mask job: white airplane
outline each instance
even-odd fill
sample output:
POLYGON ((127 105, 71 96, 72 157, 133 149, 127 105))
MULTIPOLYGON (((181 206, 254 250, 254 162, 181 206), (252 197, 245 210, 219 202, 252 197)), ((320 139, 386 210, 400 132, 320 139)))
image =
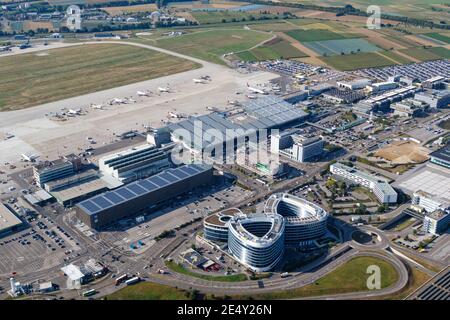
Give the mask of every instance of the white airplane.
POLYGON ((39 158, 39 155, 31 154, 21 154, 23 161, 28 162, 35 162, 36 159, 39 158))
POLYGON ((251 99, 255 99, 258 97, 254 95, 247 95, 247 98, 251 99))
POLYGON ((103 110, 103 105, 101 104, 96 104, 98 105, 94 104, 92 104, 89 106, 93 109, 98 109, 103 110))
POLYGON ((240 105, 239 101, 235 100, 228 100, 228 104, 238 106, 236 105, 240 105))
POLYGON ((137 95, 141 97, 144 96, 145 96, 149 97, 151 93, 150 91, 137 91, 137 95))
POLYGON ((158 87, 158 89, 160 92, 164 92, 169 93, 170 91, 169 87, 158 87))
POLYGON ((134 103, 138 102, 134 99, 130 98, 129 97, 128 102, 134 103))
POLYGON ((185 118, 188 116, 185 114, 179 113, 171 111, 169 111, 168 114, 169 118, 174 118, 178 119, 185 118))
POLYGON ((202 79, 198 79, 194 78, 193 80, 195 84, 196 83, 205 84, 204 80, 202 79))
POLYGON ((70 109, 68 110, 68 114, 73 115, 77 115, 81 113, 81 108, 77 108, 79 109, 70 109))
POLYGON ((247 83, 248 90, 249 90, 254 93, 261 94, 268 94, 265 90, 259 89, 252 87, 250 87, 247 83))
POLYGON ((123 104, 127 103, 127 100, 118 98, 115 98, 111 100, 110 103, 111 104, 123 104))

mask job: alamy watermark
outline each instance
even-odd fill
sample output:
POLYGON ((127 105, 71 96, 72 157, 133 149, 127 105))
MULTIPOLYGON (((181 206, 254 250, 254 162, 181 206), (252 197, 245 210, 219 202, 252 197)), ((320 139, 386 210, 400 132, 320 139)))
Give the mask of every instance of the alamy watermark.
POLYGON ((367 278, 366 285, 369 290, 377 290, 381 289, 381 270, 379 266, 377 265, 371 265, 367 267, 366 272, 366 273, 371 275, 367 278))
POLYGON ((381 9, 379 6, 375 5, 369 5, 367 9, 367 14, 369 15, 367 19, 366 25, 369 30, 380 29, 381 29, 381 9))
POLYGON ((81 28, 81 10, 79 6, 75 5, 71 5, 67 8, 66 13, 67 18, 66 21, 66 25, 69 30, 73 31, 80 30, 81 28))

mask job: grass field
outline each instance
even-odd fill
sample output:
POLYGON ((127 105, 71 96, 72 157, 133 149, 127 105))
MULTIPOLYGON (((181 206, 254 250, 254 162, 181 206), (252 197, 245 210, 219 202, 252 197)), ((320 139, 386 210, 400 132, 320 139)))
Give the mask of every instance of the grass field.
POLYGON ((185 291, 171 287, 159 284, 148 282, 141 282, 132 286, 128 286, 106 297, 107 300, 188 300, 188 298, 185 291))
POLYGON ((253 49, 249 51, 244 51, 236 54, 240 60, 245 61, 254 61, 271 60, 284 58, 286 59, 307 57, 307 55, 298 49, 294 47, 288 42, 277 37, 275 40, 262 46, 253 49))
POLYGON ((438 33, 434 32, 436 33, 426 33, 425 35, 428 37, 435 39, 439 41, 446 42, 444 43, 450 44, 450 36, 449 36, 442 34, 438 33))
POLYGON ((344 71, 349 71, 364 68, 376 67, 380 67, 392 65, 396 64, 395 62, 380 55, 376 53, 359 53, 357 54, 339 55, 324 57, 319 58, 329 65, 339 70, 344 71))
POLYGON ((166 266, 173 271, 179 273, 209 281, 226 282, 237 282, 244 281, 248 280, 247 275, 243 274, 227 275, 220 276, 203 274, 191 271, 187 269, 183 266, 173 261, 166 261, 166 266))
MULTIPOLYGON (((339 294, 352 292, 367 291, 366 281, 369 276, 366 272, 368 266, 373 265, 379 266, 381 271, 381 288, 386 288, 391 286, 397 282, 399 276, 396 270, 391 264, 384 260, 373 257, 366 256, 364 257, 356 257, 318 280, 314 283, 300 288, 275 292, 264 293, 250 296, 255 299, 286 299, 327 295, 339 294)), ((235 297, 245 299, 250 297, 246 296, 235 297)))
POLYGON ((309 30, 293 30, 285 32, 288 35, 296 40, 301 42, 316 41, 336 40, 343 39, 360 38, 361 35, 349 33, 338 33, 324 29, 313 29, 309 30))
POLYGON ((205 24, 225 22, 248 21, 252 20, 252 16, 255 19, 259 19, 264 17, 270 19, 277 16, 273 14, 253 14, 245 12, 233 11, 220 11, 208 12, 198 11, 196 12, 192 12, 191 14, 194 18, 196 20, 201 24, 205 24))
POLYGON ((359 52, 374 52, 382 50, 364 39, 341 39, 339 40, 335 40, 315 41, 305 42, 304 45, 309 48, 321 55, 339 55, 343 52, 347 54, 359 52))
POLYGON ((260 32, 241 29, 216 29, 212 30, 204 30, 177 37, 158 40, 154 43, 160 47, 193 56, 205 60, 221 64, 225 64, 219 57, 226 53, 244 51, 266 40, 270 39, 271 35, 260 32))
POLYGON ((413 62, 412 60, 408 59, 408 58, 395 53, 396 52, 388 51, 382 51, 384 52, 380 52, 380 54, 396 61, 400 64, 408 64, 413 62))
POLYGON ((436 60, 444 58, 450 58, 450 50, 447 49, 443 47, 438 47, 428 48, 418 47, 416 48, 411 48, 400 50, 402 52, 408 55, 421 61, 427 61, 436 60))
POLYGON ((4 57, 0 57, 0 111, 18 109, 111 88, 193 69, 199 67, 199 65, 189 61, 146 49, 127 45, 100 44, 70 47, 4 57))

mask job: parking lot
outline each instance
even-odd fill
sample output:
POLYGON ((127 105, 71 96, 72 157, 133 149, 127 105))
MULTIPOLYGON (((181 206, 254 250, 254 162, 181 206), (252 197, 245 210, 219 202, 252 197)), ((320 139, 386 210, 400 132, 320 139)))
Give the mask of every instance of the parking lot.
POLYGON ((0 268, 0 275, 10 275, 16 272, 26 274, 53 267, 59 264, 63 261, 69 261, 69 257, 73 258, 77 257, 77 251, 81 251, 75 239, 70 236, 64 229, 55 225, 51 219, 41 218, 31 223, 29 228, 19 233, 0 239, 0 268))

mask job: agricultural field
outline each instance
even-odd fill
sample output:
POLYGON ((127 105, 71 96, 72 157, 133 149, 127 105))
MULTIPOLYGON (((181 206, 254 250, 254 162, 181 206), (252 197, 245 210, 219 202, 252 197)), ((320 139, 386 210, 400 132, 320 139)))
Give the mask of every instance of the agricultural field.
POLYGON ((107 12, 109 15, 113 16, 117 16, 129 13, 146 12, 151 12, 157 9, 156 5, 154 4, 144 4, 140 5, 126 6, 108 7, 104 7, 100 9, 107 12))
POLYGON ((192 17, 201 24, 208 24, 226 22, 246 21, 257 20, 265 18, 270 19, 277 17, 277 15, 269 14, 259 14, 261 13, 254 14, 245 12, 235 11, 229 11, 226 10, 222 11, 195 11, 191 12, 192 17))
POLYGON ((426 36, 445 43, 450 44, 450 34, 445 35, 447 34, 438 33, 434 32, 435 33, 429 33, 423 34, 426 36))
POLYGON ((359 52, 374 52, 382 50, 364 39, 344 39, 342 40, 313 41, 302 43, 307 47, 318 53, 318 54, 322 56, 339 55, 343 53, 347 54, 359 52))
POLYGON ((253 49, 249 51, 244 51, 236 54, 240 60, 245 61, 259 61, 266 60, 283 59, 300 58, 307 57, 307 55, 291 45, 290 43, 285 40, 277 38, 259 47, 253 49))
POLYGON ((225 64, 221 56, 228 53, 244 51, 248 50, 262 42, 269 40, 272 35, 261 32, 242 29, 210 29, 191 33, 178 37, 160 39, 151 43, 162 48, 190 55, 197 58, 220 64, 225 64))
POLYGON ((392 51, 379 51, 378 54, 388 58, 394 61, 399 64, 406 64, 413 63, 414 61, 410 59, 409 59, 405 56, 398 54, 392 51))
POLYGON ((398 64, 393 61, 377 53, 359 53, 357 54, 339 55, 324 57, 320 57, 325 63, 339 70, 344 71, 348 71, 360 69, 364 68, 377 67, 383 67, 398 64))
POLYGON ((82 45, 11 56, 0 57, 0 111, 19 109, 102 90, 185 71, 200 67, 196 63, 154 51, 129 45, 111 44, 96 44, 92 45, 82 45))
POLYGON ((361 35, 349 33, 338 33, 324 29, 313 29, 309 30, 293 30, 284 32, 289 36, 300 42, 321 41, 334 40, 347 39, 356 38, 360 38, 361 35))
POLYGON ((190 300, 189 297, 188 292, 182 290, 159 284, 155 283, 147 282, 140 282, 140 283, 130 286, 124 288, 108 296, 106 296, 105 300, 190 300))
POLYGON ((427 61, 436 60, 444 58, 450 58, 450 50, 447 49, 443 47, 438 47, 428 48, 418 47, 416 48, 411 48, 400 50, 402 52, 412 57, 421 61, 427 61))

